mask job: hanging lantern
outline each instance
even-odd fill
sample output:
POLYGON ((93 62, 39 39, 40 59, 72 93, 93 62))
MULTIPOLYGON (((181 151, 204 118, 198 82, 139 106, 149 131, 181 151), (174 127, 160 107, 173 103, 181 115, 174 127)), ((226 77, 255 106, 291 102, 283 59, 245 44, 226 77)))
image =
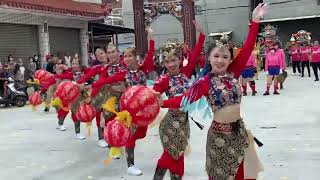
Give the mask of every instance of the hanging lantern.
POLYGON ((110 121, 104 129, 104 137, 106 141, 111 147, 109 151, 109 158, 117 158, 121 156, 122 152, 122 151, 121 147, 125 146, 130 136, 130 129, 126 125, 115 119, 111 121, 110 121))
POLYGON ((61 82, 58 86, 54 94, 55 98, 52 103, 53 106, 64 107, 65 105, 69 105, 75 101, 80 95, 80 91, 77 85, 72 82, 67 81, 65 82, 61 82))
POLYGON ((29 97, 29 101, 32 106, 33 110, 35 110, 35 107, 41 104, 42 102, 41 95, 39 91, 36 92, 35 92, 29 97))
POLYGON ((53 77, 55 76, 49 72, 48 72, 44 70, 37 70, 36 72, 35 70, 34 77, 35 80, 38 84, 41 83, 45 82, 49 80, 53 77))
POLYGON ((127 89, 123 94, 120 99, 120 107, 121 111, 125 110, 129 112, 131 117, 132 117, 132 122, 138 126, 147 126, 155 119, 158 114, 160 110, 160 106, 157 97, 152 90, 147 87, 139 85, 138 86, 134 86, 127 89))
POLYGON ((80 122, 84 122, 87 123, 92 122, 92 121, 95 117, 96 112, 94 106, 91 104, 83 103, 85 104, 80 105, 80 106, 77 111, 77 118, 80 122))
POLYGON ((83 103, 85 104, 80 105, 80 106, 77 111, 76 115, 78 120, 81 122, 86 123, 86 127, 88 132, 88 136, 92 135, 91 134, 91 129, 92 121, 95 117, 96 113, 94 106, 91 104, 83 103))

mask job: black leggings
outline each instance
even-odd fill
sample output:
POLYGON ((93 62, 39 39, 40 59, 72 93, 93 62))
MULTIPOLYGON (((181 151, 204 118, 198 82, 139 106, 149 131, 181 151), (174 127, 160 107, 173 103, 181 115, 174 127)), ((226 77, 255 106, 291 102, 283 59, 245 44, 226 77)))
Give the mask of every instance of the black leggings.
POLYGON ((310 62, 308 61, 302 61, 302 76, 304 76, 304 71, 306 65, 308 72, 308 74, 309 78, 310 76, 310 62))
POLYGON ((301 73, 300 65, 300 61, 292 61, 293 69, 293 73, 296 73, 296 69, 297 67, 298 73, 301 73))
POLYGON ((318 77, 318 68, 320 72, 320 62, 314 62, 312 63, 311 63, 314 73, 316 80, 320 79, 318 77))

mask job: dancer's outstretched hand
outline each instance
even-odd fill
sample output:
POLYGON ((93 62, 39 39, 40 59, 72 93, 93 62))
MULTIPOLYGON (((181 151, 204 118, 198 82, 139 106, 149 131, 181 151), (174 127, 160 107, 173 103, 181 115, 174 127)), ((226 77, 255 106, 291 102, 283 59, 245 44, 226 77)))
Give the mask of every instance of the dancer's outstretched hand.
POLYGON ((81 84, 77 84, 79 89, 82 90, 84 90, 85 86, 85 84, 83 83, 81 84))
POLYGON ((199 21, 193 20, 193 23, 195 27, 198 32, 204 33, 204 30, 201 24, 202 23, 197 22, 199 21))
POLYGON ((154 32, 153 30, 150 26, 146 28, 147 33, 152 35, 154 32))
POLYGON ((151 27, 147 27, 146 29, 147 33, 149 39, 152 39, 154 34, 154 32, 152 28, 151 27))
POLYGON ((163 105, 163 100, 160 93, 155 91, 152 92, 157 96, 160 107, 164 106, 163 105))
POLYGON ((259 23, 262 18, 263 18, 266 13, 268 6, 266 3, 260 3, 254 10, 252 14, 252 21, 258 23, 259 23))

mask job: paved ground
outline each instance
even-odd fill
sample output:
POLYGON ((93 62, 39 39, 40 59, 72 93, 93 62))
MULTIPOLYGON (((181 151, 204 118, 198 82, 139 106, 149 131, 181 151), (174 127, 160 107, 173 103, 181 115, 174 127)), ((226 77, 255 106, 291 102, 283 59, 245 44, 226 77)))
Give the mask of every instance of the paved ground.
MULTIPOLYGON (((129 180, 152 179, 156 163, 162 151, 156 127, 149 131, 147 138, 139 142, 136 151, 136 163, 143 171, 145 175, 138 177, 126 176, 126 164, 124 158, 113 162, 108 166, 103 165, 103 161, 107 156, 107 150, 96 147, 96 129, 91 137, 84 141, 79 141, 74 139, 72 120, 68 119, 66 123, 69 131, 61 132, 55 129, 56 123, 55 113, 44 114, 40 112, 32 112, 30 107, 20 108, 0 109, 0 179, 21 180, 56 180, 60 179, 73 180, 129 180)), ((259 151, 265 166, 265 171, 260 179, 269 180, 320 180, 320 175, 317 171, 320 167, 320 140, 319 136, 320 122, 320 94, 320 82, 314 82, 312 78, 303 78, 291 75, 286 83, 286 89, 282 91, 280 96, 262 97, 265 87, 264 74, 261 78, 257 83, 259 95, 255 97, 250 96, 243 98, 242 109, 243 115, 248 127, 252 128, 256 135, 265 145, 259 151)), ((191 135, 192 153, 186 158, 185 167, 185 180, 207 180, 204 165, 206 133, 210 120, 202 120, 200 115, 195 115, 199 121, 207 127, 202 132, 192 123, 191 135)))

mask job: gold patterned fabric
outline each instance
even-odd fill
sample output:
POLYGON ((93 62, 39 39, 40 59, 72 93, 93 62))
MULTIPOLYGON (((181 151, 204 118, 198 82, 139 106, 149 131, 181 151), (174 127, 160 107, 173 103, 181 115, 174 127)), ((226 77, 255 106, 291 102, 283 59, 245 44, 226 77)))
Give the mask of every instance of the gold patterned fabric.
POLYGON ((76 113, 81 104, 81 102, 87 98, 88 98, 88 94, 85 92, 81 92, 80 96, 76 99, 74 103, 72 103, 71 107, 71 111, 72 113, 76 113))
POLYGON ((190 126, 187 114, 178 110, 169 110, 168 112, 160 124, 159 131, 161 142, 163 147, 172 157, 173 158, 177 160, 182 154, 185 151, 188 144, 188 140, 190 137, 190 126))
POLYGON ((45 100, 45 104, 49 105, 50 104, 56 90, 57 86, 57 84, 54 84, 50 86, 47 91, 47 95, 45 100))
POLYGON ((95 110, 98 111, 96 112, 101 111, 102 105, 107 100, 108 90, 109 87, 107 85, 103 87, 100 91, 97 96, 95 96, 92 103, 95 108, 95 110))
POLYGON ((207 135, 206 156, 206 170, 210 178, 216 180, 233 180, 235 176, 240 165, 244 158, 244 153, 249 144, 248 134, 247 134, 244 123, 242 118, 235 123, 232 124, 233 129, 229 132, 225 132, 217 131, 214 127, 214 120, 209 130, 207 135))

